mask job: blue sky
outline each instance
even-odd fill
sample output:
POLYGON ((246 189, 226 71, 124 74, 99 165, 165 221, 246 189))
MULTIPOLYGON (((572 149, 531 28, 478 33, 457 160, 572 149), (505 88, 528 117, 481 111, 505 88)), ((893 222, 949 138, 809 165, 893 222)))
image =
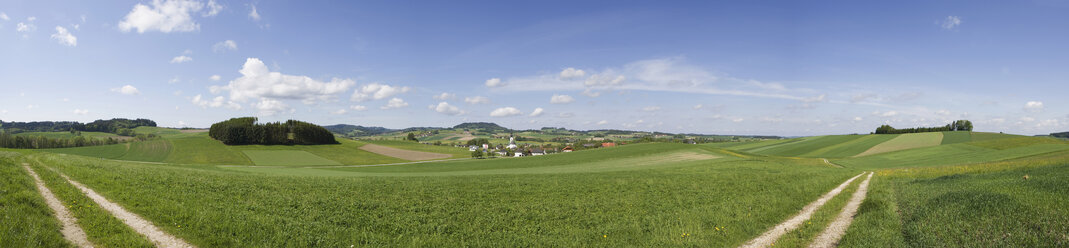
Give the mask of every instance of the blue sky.
POLYGON ((931 1, 860 3, 851 1, 639 2, 587 2, 431 1, 420 3, 337 1, 265 1, 187 0, 72 2, 14 0, 0 3, 0 100, 0 121, 62 120, 88 121, 117 117, 154 119, 162 126, 203 127, 230 117, 257 116, 266 121, 298 119, 326 125, 339 123, 397 128, 416 126, 449 126, 468 121, 489 121, 513 128, 565 127, 576 129, 622 129, 717 134, 817 135, 870 132, 883 123, 899 127, 942 125, 956 119, 972 119, 978 131, 1038 134, 1069 130, 1069 113, 1063 93, 1069 86, 1069 1, 1009 1, 1005 2, 931 1))

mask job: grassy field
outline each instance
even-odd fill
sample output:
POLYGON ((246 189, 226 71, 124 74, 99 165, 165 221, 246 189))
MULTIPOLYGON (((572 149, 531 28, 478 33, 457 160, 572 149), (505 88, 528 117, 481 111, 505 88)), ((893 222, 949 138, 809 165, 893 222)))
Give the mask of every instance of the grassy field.
MULTIPOLYGON (((1060 204, 1069 201, 1069 142, 1057 139, 967 132, 890 135, 845 135, 707 145, 648 143, 533 157, 439 161, 367 167, 338 166, 344 164, 385 164, 406 161, 359 150, 361 145, 372 144, 465 157, 467 149, 394 141, 342 141, 339 145, 301 146, 225 146, 201 133, 164 133, 163 139, 121 145, 49 150, 64 153, 0 153, 0 164, 30 162, 63 201, 79 207, 74 211, 99 246, 136 247, 152 245, 101 210, 48 167, 68 175, 181 238, 201 247, 232 246, 599 246, 737 246, 771 228, 846 179, 866 170, 876 170, 867 198, 840 245, 892 247, 917 246, 1065 246, 1069 208, 1060 204), (164 162, 155 164, 102 160, 94 157, 164 162), (880 153, 853 157, 876 148, 880 153), (840 169, 819 158, 830 158, 840 169)), ((815 213, 811 219, 775 242, 778 247, 806 246, 837 215, 859 183, 859 179, 815 213)), ((7 238, 23 234, 65 246, 61 236, 57 241, 48 211, 15 220, 42 229, 31 231, 0 228, 0 244, 21 244, 31 239, 7 238)), ((25 173, 8 167, 1 171, 13 182, 2 186, 18 192, 27 192, 25 173)), ((37 195, 23 193, 24 200, 5 200, 1 206, 33 207, 42 204, 37 195)))
POLYGON ((972 132, 966 131, 955 131, 951 132, 943 132, 943 139, 941 143, 942 145, 953 144, 968 142, 972 141, 972 132))
POLYGON ((803 156, 801 155, 811 153, 817 150, 835 145, 852 141, 862 137, 861 135, 833 135, 831 136, 823 136, 807 138, 798 142, 786 143, 785 144, 760 150, 753 150, 752 152, 759 154, 792 157, 803 156))
POLYGON ((1044 155, 999 162, 952 166, 884 170, 879 173, 881 180, 875 182, 875 191, 860 209, 856 222, 843 239, 843 246, 918 247, 947 246, 974 247, 1063 247, 1069 245, 1069 214, 1069 205, 1064 204, 1069 197, 1069 150, 1044 155))
POLYGON ((339 163, 304 151, 284 150, 247 150, 243 153, 256 165, 263 166, 282 166, 286 165, 297 166, 324 165, 342 165, 339 163))
POLYGON ((859 138, 846 142, 825 147, 802 155, 806 157, 838 158, 851 157, 866 151, 872 147, 897 137, 897 135, 864 135, 859 138))
POLYGON ((545 174, 568 164, 548 164, 543 161, 516 164, 527 158, 472 161, 477 165, 450 168, 444 164, 428 166, 426 171, 438 171, 436 176, 316 177, 239 172, 210 166, 137 164, 41 154, 41 160, 156 223, 180 223, 184 228, 169 226, 161 228, 200 246, 335 246, 358 245, 476 246, 617 246, 626 245, 671 246, 732 246, 741 243, 792 214, 794 210, 855 173, 818 163, 786 165, 784 159, 747 160, 725 157, 710 148, 677 144, 647 144, 633 149, 650 151, 648 156, 706 154, 699 159, 662 165, 659 159, 641 160, 642 155, 625 149, 575 152, 572 158, 532 157, 553 162, 586 161, 576 167, 592 167, 587 171, 545 174), (516 174, 452 173, 487 171, 493 167, 518 170, 516 174), (628 166, 620 161, 640 165, 615 171, 604 166, 628 166))
POLYGON ((0 224, 0 247, 68 247, 72 246, 60 234, 60 224, 37 190, 32 179, 28 173, 16 160, 19 154, 11 151, 0 149, 0 193, 0 224))
POLYGON ((449 154, 453 156, 453 158, 470 157, 471 153, 467 148, 461 148, 449 146, 441 146, 427 145, 414 142, 406 141, 378 140, 362 140, 355 142, 356 144, 367 143, 414 151, 419 151, 436 153, 449 154))
POLYGON ((855 156, 858 157, 909 149, 934 146, 940 145, 943 139, 943 133, 932 132, 930 133, 918 133, 902 134, 885 142, 883 142, 855 156))

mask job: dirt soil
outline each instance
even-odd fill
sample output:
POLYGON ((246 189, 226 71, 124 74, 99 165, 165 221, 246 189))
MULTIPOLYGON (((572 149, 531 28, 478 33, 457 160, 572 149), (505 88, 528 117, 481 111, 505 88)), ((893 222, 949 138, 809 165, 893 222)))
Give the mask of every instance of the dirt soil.
POLYGON ((372 144, 367 144, 359 148, 359 149, 387 156, 408 160, 412 161, 438 159, 444 159, 452 157, 452 155, 446 154, 426 152, 407 150, 372 144))

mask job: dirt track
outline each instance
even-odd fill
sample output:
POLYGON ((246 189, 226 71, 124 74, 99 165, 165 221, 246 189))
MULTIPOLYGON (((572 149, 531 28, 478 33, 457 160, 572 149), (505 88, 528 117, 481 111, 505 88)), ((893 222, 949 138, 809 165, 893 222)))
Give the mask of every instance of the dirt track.
POLYGON ((48 206, 52 209, 56 216, 60 220, 62 227, 61 232, 64 238, 76 246, 81 247, 93 247, 92 243, 87 240, 86 233, 76 223, 77 221, 63 204, 44 184, 38 175, 25 163, 23 163, 23 167, 27 170, 34 180, 38 190, 45 200, 48 206))
POLYGON ((161 230, 150 222, 114 203, 78 182, 71 179, 65 175, 61 174, 62 177, 77 188, 81 190, 84 194, 95 202, 103 209, 107 211, 139 233, 146 237, 158 247, 195 247, 190 244, 161 230))
POLYGON ((862 173, 847 180, 840 185, 806 206, 796 215, 781 223, 754 239, 747 242, 739 247, 771 247, 773 243, 786 233, 797 228, 801 224, 810 218, 814 212, 845 189, 851 182, 865 174, 866 173, 862 173))
POLYGON ((413 161, 439 159, 444 159, 452 157, 453 155, 436 153, 416 151, 407 150, 395 148, 372 144, 367 144, 360 147, 359 149, 387 156, 408 160, 413 161))
POLYGON ((845 233, 847 229, 851 224, 860 206, 866 196, 868 185, 874 173, 870 172, 866 179, 860 184, 858 190, 854 192, 850 200, 837 217, 814 241, 809 247, 837 247, 839 241, 845 233))

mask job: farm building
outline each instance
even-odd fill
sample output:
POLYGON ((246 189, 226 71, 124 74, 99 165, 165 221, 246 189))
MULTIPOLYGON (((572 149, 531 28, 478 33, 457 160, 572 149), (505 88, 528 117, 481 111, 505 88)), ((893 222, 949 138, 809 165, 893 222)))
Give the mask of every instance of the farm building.
POLYGON ((575 150, 571 147, 571 146, 567 146, 562 149, 562 152, 571 152, 575 150))
POLYGON ((616 144, 612 142, 605 142, 607 143, 603 143, 602 142, 601 147, 612 147, 616 146, 616 144))

